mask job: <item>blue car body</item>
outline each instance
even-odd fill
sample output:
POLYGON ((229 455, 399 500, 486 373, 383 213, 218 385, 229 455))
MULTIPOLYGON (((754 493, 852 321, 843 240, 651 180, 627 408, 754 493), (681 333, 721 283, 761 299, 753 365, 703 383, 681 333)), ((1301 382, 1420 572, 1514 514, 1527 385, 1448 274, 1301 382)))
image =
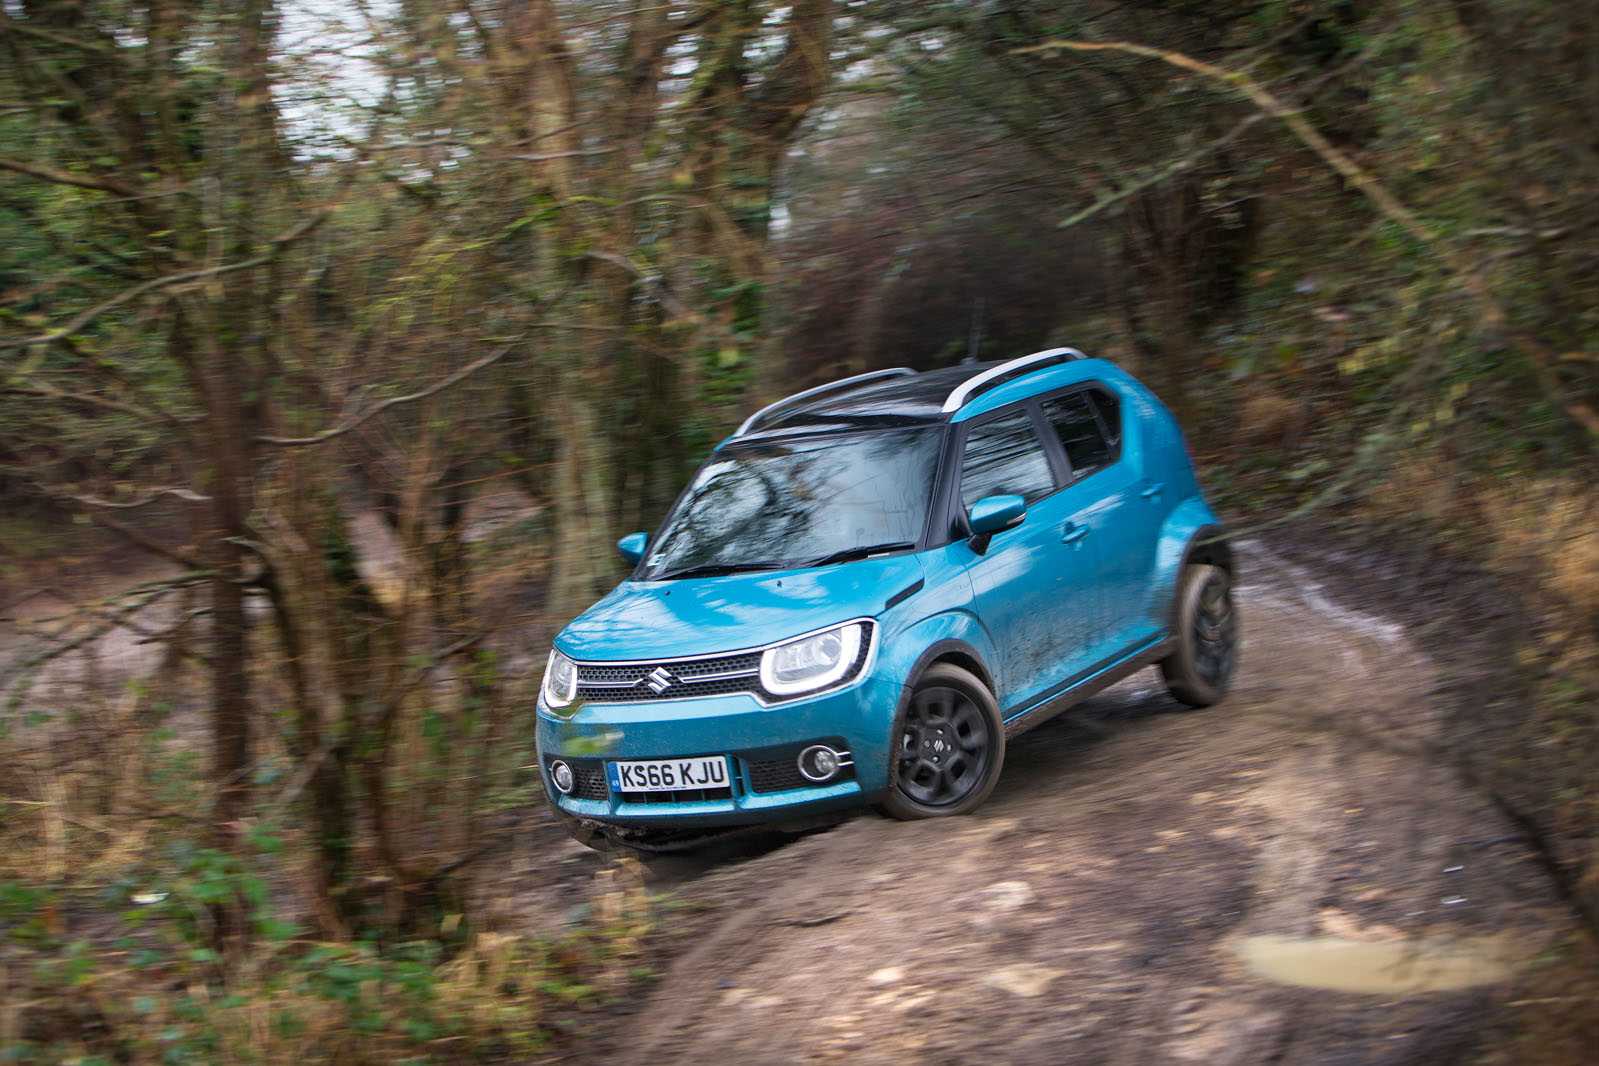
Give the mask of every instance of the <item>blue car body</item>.
MULTIPOLYGON (((762 442, 823 448, 840 433, 931 431, 936 449, 922 534, 861 557, 760 569, 661 573, 653 542, 634 574, 557 634, 551 661, 568 681, 546 682, 539 701, 536 729, 541 771, 550 800, 570 821, 633 844, 717 827, 790 820, 880 801, 894 791, 902 719, 919 679, 937 662, 956 666, 986 686, 1006 736, 1014 735, 1135 670, 1172 656, 1181 623, 1175 602, 1184 568, 1201 560, 1232 569, 1218 520, 1203 498, 1176 421, 1148 389, 1113 364, 1063 349, 1001 364, 895 376, 869 375, 772 406, 713 451, 706 469, 762 442), (985 476, 977 426, 1032 431, 1040 456, 997 448, 1000 478, 1020 470, 1037 481, 1030 502, 1006 493, 963 501, 962 486, 985 476), (796 671, 844 671, 818 691, 778 695, 774 660, 797 661, 796 671), (683 787, 632 791, 611 764, 668 762, 658 773, 683 787), (1093 468, 1070 459, 1070 425, 1056 417, 1099 428, 1093 468), (974 534, 980 511, 1022 517, 1009 528, 974 534), (822 747, 824 780, 811 764, 822 747), (725 758, 726 782, 713 777, 725 758)), ((682 499, 659 537, 681 526, 682 499)))

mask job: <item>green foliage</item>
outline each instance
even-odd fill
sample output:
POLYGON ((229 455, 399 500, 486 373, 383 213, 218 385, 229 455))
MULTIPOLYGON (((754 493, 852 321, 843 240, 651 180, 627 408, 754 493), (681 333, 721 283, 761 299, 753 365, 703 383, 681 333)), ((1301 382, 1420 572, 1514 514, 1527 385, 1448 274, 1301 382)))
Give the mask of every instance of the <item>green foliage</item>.
MULTIPOLYGON (((571 1009, 605 1002, 634 978, 639 936, 649 917, 640 897, 591 927, 552 942, 503 934, 460 938, 447 950, 443 940, 315 942, 292 923, 271 916, 264 868, 236 857, 179 844, 171 849, 171 862, 155 866, 159 891, 141 878, 125 878, 93 899, 82 889, 50 889, 0 881, 0 951, 12 966, 7 993, 17 996, 18 1039, 6 1049, 9 1062, 101 1061, 139 1064, 348 1063, 526 1061, 541 1054, 551 1030, 571 1009), (206 914, 232 894, 248 897, 256 909, 255 950, 248 961, 205 945, 206 914), (64 908, 92 905, 118 913, 123 932, 114 944, 52 932, 64 908)), ((267 852, 278 846, 276 839, 257 833, 253 842, 267 852)))

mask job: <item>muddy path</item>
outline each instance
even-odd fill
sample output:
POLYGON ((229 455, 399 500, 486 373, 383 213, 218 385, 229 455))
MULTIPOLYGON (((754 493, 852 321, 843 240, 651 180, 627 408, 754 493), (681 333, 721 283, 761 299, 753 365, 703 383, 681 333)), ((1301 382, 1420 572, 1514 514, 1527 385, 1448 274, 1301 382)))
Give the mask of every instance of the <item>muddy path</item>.
MULTIPOLYGON (((1348 563, 1292 563, 1261 543, 1240 546, 1246 651, 1235 689, 1222 705, 1195 713, 1168 699, 1150 670, 1011 743, 1004 776, 989 803, 969 818, 902 825, 869 814, 791 842, 732 841, 706 854, 637 860, 599 855, 569 841, 540 809, 503 812, 493 847, 475 862, 473 912, 485 928, 548 934, 587 920, 620 886, 639 881, 666 899, 645 964, 654 973, 623 1002, 584 1015, 557 1054, 564 1060, 635 1064, 741 1063, 1086 1064, 1441 1064, 1475 1061, 1486 1019, 1514 1005, 1519 971, 1576 924, 1521 835, 1437 754, 1460 693, 1398 624, 1333 592, 1348 583, 1317 575, 1348 563)), ((53 660, 37 679, 67 695, 112 673, 148 674, 160 652, 139 630, 169 626, 178 605, 161 603, 106 627, 81 656, 53 660)), ((7 605, 10 619, 54 633, 60 595, 7 605)), ((39 644, 25 637, 0 642, 0 679, 11 679, 39 644)))
MULTIPOLYGON (((1395 623, 1340 605, 1310 574, 1255 543, 1242 550, 1246 653, 1234 693, 1216 709, 1186 712, 1164 695, 1151 671, 1013 742, 998 791, 977 814, 960 819, 902 825, 868 815, 760 855, 710 869, 689 859, 653 864, 649 875, 681 904, 663 922, 653 981, 570 1050, 575 1059, 616 1063, 1284 1063, 1442 1063, 1471 1060, 1487 1006, 1503 1000, 1505 978, 1570 928, 1572 919, 1515 829, 1432 753, 1443 716, 1434 667, 1395 623)), ((572 877, 597 860, 565 855, 572 877)))

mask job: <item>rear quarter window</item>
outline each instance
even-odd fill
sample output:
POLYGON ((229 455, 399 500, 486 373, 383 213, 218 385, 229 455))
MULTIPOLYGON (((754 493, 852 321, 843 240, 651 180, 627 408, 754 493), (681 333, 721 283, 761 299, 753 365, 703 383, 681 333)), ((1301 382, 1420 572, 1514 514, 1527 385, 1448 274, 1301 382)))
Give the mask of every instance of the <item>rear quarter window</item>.
POLYGON ((1073 478, 1082 478, 1115 462, 1118 456, 1121 436, 1120 406, 1109 393, 1095 389, 1075 392, 1045 399, 1042 406, 1047 420, 1054 431, 1070 464, 1073 478))

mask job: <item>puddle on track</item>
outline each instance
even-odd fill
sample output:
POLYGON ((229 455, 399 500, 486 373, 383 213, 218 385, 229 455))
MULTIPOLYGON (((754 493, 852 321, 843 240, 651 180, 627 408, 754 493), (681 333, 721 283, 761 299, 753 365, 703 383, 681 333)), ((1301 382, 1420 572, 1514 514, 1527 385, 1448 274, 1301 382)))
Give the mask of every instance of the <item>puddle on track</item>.
POLYGON ((1273 935, 1246 937, 1236 943, 1233 950, 1255 976, 1278 983, 1342 992, 1402 995, 1450 991, 1500 982, 1512 975, 1524 957, 1507 937, 1468 937, 1378 942, 1365 942, 1336 937, 1301 938, 1273 935))

